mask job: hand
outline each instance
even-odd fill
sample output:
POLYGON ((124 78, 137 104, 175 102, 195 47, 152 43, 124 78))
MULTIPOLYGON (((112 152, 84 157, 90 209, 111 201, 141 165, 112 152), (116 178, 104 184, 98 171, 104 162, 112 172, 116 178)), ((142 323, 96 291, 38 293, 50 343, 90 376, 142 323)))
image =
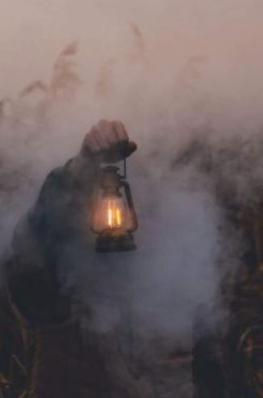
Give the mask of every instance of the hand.
POLYGON ((126 158, 132 154, 137 148, 136 144, 130 140, 124 125, 118 121, 112 121, 101 120, 97 125, 93 126, 89 132, 85 137, 81 149, 81 155, 85 157, 89 157, 93 156, 99 159, 103 162, 110 163, 117 162, 126 158))

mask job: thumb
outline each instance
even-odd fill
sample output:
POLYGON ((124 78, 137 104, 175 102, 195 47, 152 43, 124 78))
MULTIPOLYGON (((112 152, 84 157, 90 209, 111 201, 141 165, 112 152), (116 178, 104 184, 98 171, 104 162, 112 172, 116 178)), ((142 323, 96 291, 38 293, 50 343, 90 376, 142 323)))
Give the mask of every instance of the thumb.
POLYGON ((125 149, 125 151, 124 156, 127 157, 131 155, 131 154, 137 150, 137 144, 135 142, 131 141, 130 141, 125 149))

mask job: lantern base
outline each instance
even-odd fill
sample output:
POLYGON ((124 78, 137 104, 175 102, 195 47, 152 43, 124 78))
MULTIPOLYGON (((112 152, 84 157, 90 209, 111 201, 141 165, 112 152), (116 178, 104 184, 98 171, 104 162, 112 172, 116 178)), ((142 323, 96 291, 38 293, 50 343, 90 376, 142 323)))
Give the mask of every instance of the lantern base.
POLYGON ((97 252, 118 252, 135 250, 136 248, 135 242, 132 234, 127 234, 119 236, 111 236, 107 234, 108 235, 101 235, 97 237, 96 243, 96 247, 95 247, 97 252))

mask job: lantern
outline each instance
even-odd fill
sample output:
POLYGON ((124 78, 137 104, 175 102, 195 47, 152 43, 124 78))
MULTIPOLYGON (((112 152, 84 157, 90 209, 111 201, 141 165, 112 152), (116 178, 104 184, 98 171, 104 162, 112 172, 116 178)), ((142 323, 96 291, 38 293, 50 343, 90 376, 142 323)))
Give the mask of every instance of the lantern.
POLYGON ((126 179, 126 162, 124 175, 119 175, 119 168, 113 165, 109 165, 101 169, 98 185, 96 189, 91 218, 91 230, 97 235, 96 246, 96 251, 101 252, 128 251, 136 248, 132 234, 137 228, 137 218, 129 185, 126 179))

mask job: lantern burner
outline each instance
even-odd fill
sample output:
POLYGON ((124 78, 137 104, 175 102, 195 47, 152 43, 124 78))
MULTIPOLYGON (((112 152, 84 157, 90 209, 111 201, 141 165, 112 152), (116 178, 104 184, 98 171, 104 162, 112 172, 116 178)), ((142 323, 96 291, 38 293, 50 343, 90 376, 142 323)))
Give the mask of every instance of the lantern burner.
POLYGON ((114 232, 110 234, 102 234, 98 236, 96 240, 96 244, 95 248, 97 252, 116 252, 131 251, 136 249, 136 247, 133 236, 131 233, 127 233, 123 235, 118 235, 114 236, 114 232))

